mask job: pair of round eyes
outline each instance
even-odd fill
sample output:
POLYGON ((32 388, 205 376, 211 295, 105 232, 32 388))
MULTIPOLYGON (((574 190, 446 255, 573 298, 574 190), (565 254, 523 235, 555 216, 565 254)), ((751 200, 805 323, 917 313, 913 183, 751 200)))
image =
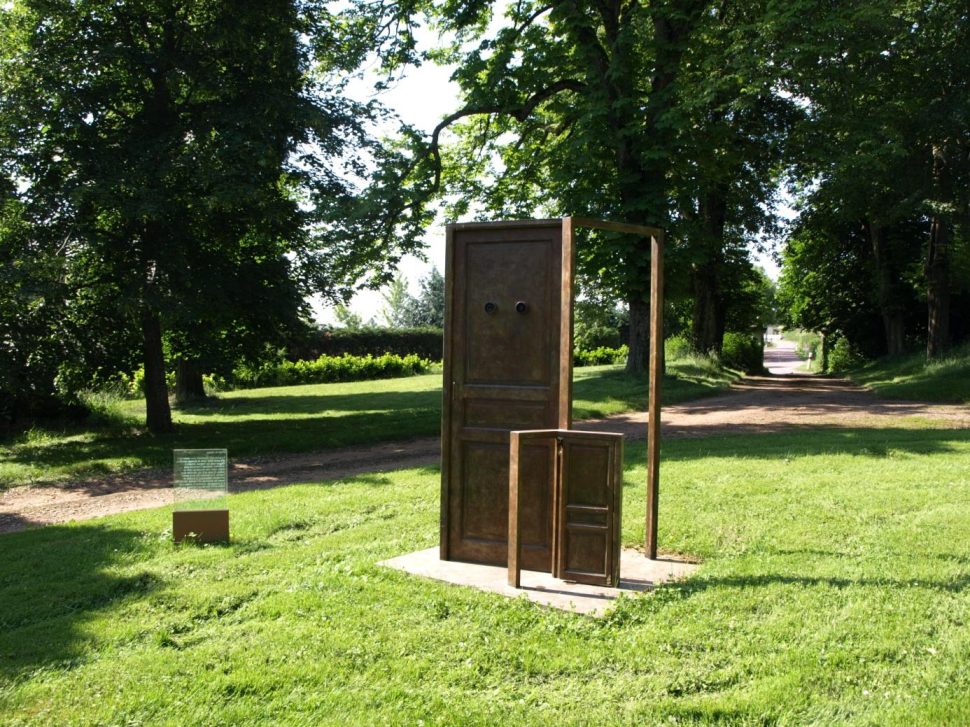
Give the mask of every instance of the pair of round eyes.
MULTIPOLYGON (((525 313, 527 310, 527 303, 520 301, 515 304, 515 310, 519 313, 525 313)), ((492 302, 486 302, 484 308, 485 312, 489 314, 493 313, 497 308, 496 304, 492 302)))

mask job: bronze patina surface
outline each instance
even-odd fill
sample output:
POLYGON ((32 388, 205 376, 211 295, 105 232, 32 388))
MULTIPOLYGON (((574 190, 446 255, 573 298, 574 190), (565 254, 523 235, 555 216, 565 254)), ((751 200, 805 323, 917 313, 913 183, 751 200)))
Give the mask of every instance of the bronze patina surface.
POLYGON ((185 510, 173 512, 173 537, 175 542, 179 543, 186 539, 202 543, 229 542, 229 509, 216 509, 214 510, 185 510))
POLYGON ((552 575, 563 580, 610 587, 619 583, 622 488, 623 434, 554 429, 550 430, 515 431, 510 434, 508 585, 518 588, 521 582, 520 534, 523 521, 518 498, 525 478, 519 465, 521 449, 527 444, 539 441, 553 443, 558 453, 553 468, 553 520, 552 575))

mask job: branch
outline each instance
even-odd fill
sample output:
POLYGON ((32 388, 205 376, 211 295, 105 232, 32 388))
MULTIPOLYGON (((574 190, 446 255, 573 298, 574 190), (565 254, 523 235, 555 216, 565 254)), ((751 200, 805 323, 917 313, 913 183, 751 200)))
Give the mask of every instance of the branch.
MULTIPOLYGON (((586 89, 586 85, 576 80, 563 79, 536 93, 519 106, 507 107, 499 104, 466 107, 446 117, 434 129, 431 136, 431 142, 426 150, 415 157, 402 176, 402 181, 408 177, 420 163, 430 156, 434 157, 435 169, 435 179, 430 191, 435 194, 440 188, 441 169, 440 148, 440 136, 443 131, 456 121, 469 116, 484 114, 502 114, 510 116, 523 123, 542 102, 563 91, 569 90, 578 92, 586 89)), ((401 213, 413 207, 416 203, 412 202, 401 209, 401 213)))

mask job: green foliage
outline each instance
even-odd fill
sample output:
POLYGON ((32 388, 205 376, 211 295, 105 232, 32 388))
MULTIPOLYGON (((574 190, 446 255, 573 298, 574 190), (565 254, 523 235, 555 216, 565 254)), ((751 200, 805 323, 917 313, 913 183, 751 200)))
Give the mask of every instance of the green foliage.
POLYGON ((381 310, 381 314, 384 324, 389 328, 403 328, 408 326, 410 322, 410 313, 409 309, 413 300, 407 290, 407 282, 405 276, 398 274, 381 293, 384 304, 381 310))
POLYGON ((836 339, 828 355, 828 367, 827 372, 838 374, 845 373, 859 367, 865 360, 845 337, 841 337, 836 339))
POLYGON ((620 334, 616 327, 586 324, 577 321, 574 326, 574 344, 577 350, 587 351, 597 348, 618 348, 620 344, 620 334))
POLYGON ((668 361, 673 360, 680 359, 690 355, 691 351, 690 342, 683 336, 673 336, 665 340, 665 356, 668 361))
POLYGON ((385 289, 382 295, 385 303, 381 313, 387 328, 443 328, 445 301, 444 279, 436 267, 432 267, 431 272, 420 280, 420 292, 418 297, 411 296, 407 289, 407 282, 403 275, 396 277, 385 289))
POLYGON ((342 304, 337 304, 334 308, 334 314, 337 326, 344 329, 356 331, 364 327, 364 322, 362 316, 353 312, 350 308, 342 304))
POLYGON ((760 336, 733 332, 725 333, 722 352, 720 358, 723 365, 730 369, 741 371, 747 374, 764 374, 764 362, 762 342, 760 336))
POLYGON ((787 91, 803 98, 812 111, 795 135, 796 189, 803 214, 787 246, 782 298, 791 324, 842 335, 867 355, 899 352, 913 337, 932 338, 969 332, 967 299, 952 301, 953 327, 939 318, 928 328, 926 306, 937 309, 941 287, 962 285, 948 266, 968 240, 965 211, 970 201, 970 158, 965 153, 970 137, 966 120, 970 94, 965 80, 970 74, 970 19, 959 2, 918 3, 907 0, 826 3, 809 0, 777 12, 772 23, 774 59, 784 71, 781 80, 787 91), (943 237, 931 236, 934 224, 943 237))
POLYGON ((413 328, 395 329, 372 327, 365 327, 357 330, 318 328, 302 339, 291 344, 287 351, 287 358, 294 360, 315 359, 322 355, 335 356, 346 354, 357 356, 393 354, 404 356, 411 354, 430 360, 441 360, 443 348, 443 331, 439 328, 413 328))
POLYGON ((267 363, 253 368, 244 366, 235 370, 232 377, 232 384, 239 388, 255 388, 373 380, 416 375, 429 372, 435 363, 412 354, 404 356, 386 354, 376 357, 369 355, 361 357, 345 354, 334 357, 323 355, 312 361, 302 360, 294 362, 267 363))
POLYGON ((445 294, 445 283, 444 278, 434 265, 429 274, 419 281, 420 287, 420 292, 417 298, 413 299, 407 326, 416 328, 421 327, 444 328, 445 294))
POLYGON ((603 346, 587 350, 576 348, 574 352, 574 366, 578 367, 604 365, 611 364, 619 365, 625 363, 628 353, 628 347, 624 345, 617 348, 612 348, 603 346))
MULTIPOLYGON (((52 337, 84 332, 83 343, 62 359, 70 370, 59 380, 72 389, 129 367, 146 337, 146 369, 163 377, 162 339, 171 357, 193 361, 197 369, 227 371, 240 356, 257 354, 267 342, 281 344, 308 313, 304 298, 313 291, 337 299, 399 257, 397 246, 375 251, 363 244, 343 245, 323 236, 322 218, 353 194, 353 175, 372 146, 365 126, 378 116, 377 106, 353 103, 343 95, 344 78, 333 78, 333 70, 347 71, 374 49, 356 4, 336 16, 319 2, 211 2, 176 4, 163 0, 139 2, 18 0, 0 8, 0 184, 16 179, 20 215, 30 231, 30 250, 21 247, 16 263, 33 257, 47 269, 57 269, 58 288, 39 291, 36 307, 56 311, 48 333, 52 337)), ((167 428, 168 404, 163 392, 152 397, 148 418, 160 429, 167 428)))

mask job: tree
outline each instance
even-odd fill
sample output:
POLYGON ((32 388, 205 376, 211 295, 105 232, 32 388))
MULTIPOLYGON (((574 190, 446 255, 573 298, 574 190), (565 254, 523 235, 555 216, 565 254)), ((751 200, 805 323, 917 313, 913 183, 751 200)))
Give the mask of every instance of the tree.
MULTIPOLYGON (((458 197, 452 213, 466 211, 473 199, 482 205, 485 216, 531 213, 538 209, 551 214, 581 214, 666 227, 671 221, 670 167, 675 155, 677 90, 684 47, 710 4, 704 0, 673 0, 645 5, 631 0, 611 0, 600 3, 558 3, 526 2, 509 5, 501 21, 493 17, 497 3, 480 2, 437 7, 434 18, 441 30, 455 34, 456 44, 432 55, 439 60, 459 63, 455 78, 462 89, 463 105, 439 124, 427 139, 410 130, 401 153, 389 160, 371 188, 369 209, 379 208, 378 200, 385 200, 389 218, 410 221, 427 214, 427 201, 444 192, 458 197), (456 124, 461 134, 457 147, 442 151, 441 135, 456 124)), ((580 266, 608 279, 609 286, 629 302, 631 318, 630 371, 643 371, 648 357, 649 246, 635 236, 601 235, 587 237, 579 253, 580 266)))
POLYGON ((431 327, 440 329, 444 327, 445 291, 445 284, 443 276, 433 265, 430 273, 419 281, 420 287, 420 292, 417 298, 413 299, 410 316, 409 325, 413 327, 431 327))
MULTIPOLYGON (((970 17, 960 3, 942 2, 919 3, 906 0, 858 0, 835 4, 804 0, 779 9, 768 25, 774 25, 778 40, 774 57, 782 71, 785 88, 810 103, 811 114, 802 135, 805 150, 801 162, 806 206, 840 211, 841 221, 861 225, 871 248, 877 295, 888 353, 901 353, 907 338, 899 292, 905 281, 913 249, 923 252, 922 274, 928 313, 925 329, 928 356, 935 356, 947 347, 950 335, 950 264, 955 230, 965 215, 970 187, 966 110, 970 107, 970 52, 970 17)), ((831 241, 845 238, 838 235, 826 238, 831 241)))
MULTIPOLYGON (((353 173, 362 167, 353 152, 370 147, 363 126, 377 111, 345 100, 329 71, 352 69, 393 25, 378 24, 357 5, 340 17, 327 13, 326 3, 147 0, 122 4, 105 0, 21 0, 0 10, 0 166, 6 178, 25 181, 16 194, 36 250, 61 270, 71 316, 116 321, 123 332, 138 331, 146 385, 147 422, 152 433, 172 429, 165 379, 165 347, 179 360, 194 362, 227 358, 227 346, 257 346, 301 316, 304 294, 317 290, 329 295, 395 259, 398 247, 378 251, 322 237, 322 224, 352 193, 338 159, 353 173)), ((63 309, 44 292, 45 305, 63 309)))
POLYGON ((334 308, 334 314, 336 321, 338 327, 344 328, 350 330, 360 330, 365 324, 361 315, 355 313, 346 306, 342 304, 337 304, 334 308))
POLYGON ((405 328, 411 325, 414 298, 408 292, 406 278, 400 273, 386 287, 382 294, 384 302, 381 313, 386 325, 391 328, 405 328))
MULTIPOLYGON (((459 64, 455 76, 463 92, 462 106, 441 121, 426 140, 411 134, 411 157, 397 160, 396 190, 404 187, 400 209, 420 210, 423 199, 440 193, 450 200, 449 215, 465 214, 475 206, 481 217, 579 214, 666 227, 670 244, 681 237, 689 242, 682 250, 670 245, 668 260, 671 286, 688 284, 682 269, 696 264, 695 285, 703 292, 705 337, 713 340, 722 315, 712 315, 722 247, 762 220, 777 171, 779 123, 792 104, 774 94, 770 65, 749 52, 761 4, 678 0, 645 4, 626 0, 591 3, 517 3, 508 7, 503 18, 496 18, 498 3, 441 6, 435 18, 441 28, 456 35, 456 44, 433 55, 436 59, 459 64), (446 128, 457 133, 457 142, 447 147, 441 141, 446 128)), ((581 237, 578 258, 581 273, 596 279, 627 303, 630 311, 630 371, 643 371, 648 355, 649 246, 636 236, 594 233, 581 237)))

